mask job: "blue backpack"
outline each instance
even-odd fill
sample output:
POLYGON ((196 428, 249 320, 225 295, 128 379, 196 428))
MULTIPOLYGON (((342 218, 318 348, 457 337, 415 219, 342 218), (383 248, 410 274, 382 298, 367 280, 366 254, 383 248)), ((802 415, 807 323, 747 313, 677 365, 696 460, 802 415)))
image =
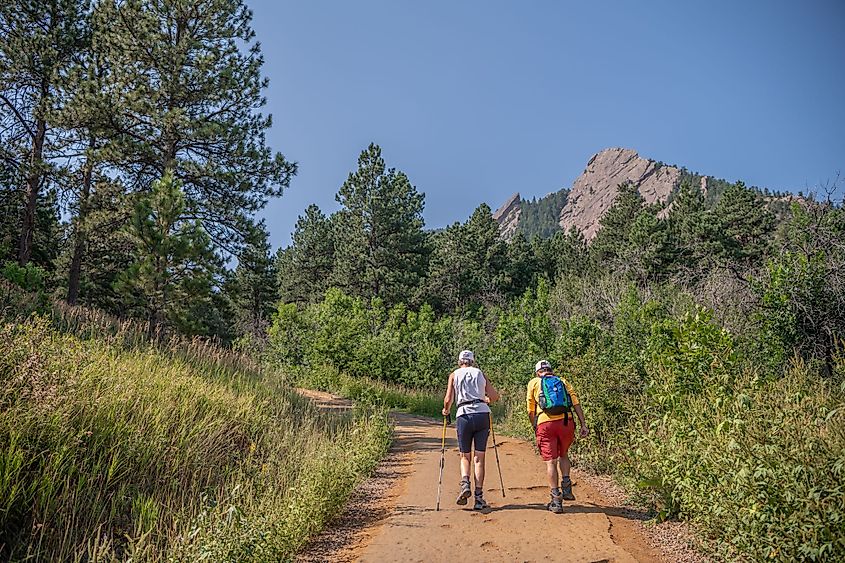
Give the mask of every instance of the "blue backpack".
POLYGON ((564 421, 568 422, 568 413, 570 413, 572 408, 572 400, 562 380, 554 374, 540 375, 539 408, 548 415, 556 415, 565 414, 564 421))

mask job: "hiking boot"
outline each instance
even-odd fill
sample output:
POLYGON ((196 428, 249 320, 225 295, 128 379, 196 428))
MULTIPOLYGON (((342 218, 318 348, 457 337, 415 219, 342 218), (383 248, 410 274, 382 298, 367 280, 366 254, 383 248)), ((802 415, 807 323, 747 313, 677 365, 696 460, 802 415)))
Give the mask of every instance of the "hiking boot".
POLYGON ((571 481, 567 479, 567 480, 561 482, 562 500, 572 501, 577 499, 572 492, 572 485, 571 481))
POLYGON ((562 497, 560 496, 551 495, 551 500, 548 504, 548 510, 556 514, 560 514, 564 512, 562 501, 562 497))
POLYGON ((482 496, 476 494, 475 499, 475 503, 473 509, 479 511, 489 508, 489 504, 484 500, 482 496))
POLYGON ((455 504, 462 505, 467 505, 467 500, 472 494, 470 484, 468 480, 462 480, 460 484, 461 490, 455 504))

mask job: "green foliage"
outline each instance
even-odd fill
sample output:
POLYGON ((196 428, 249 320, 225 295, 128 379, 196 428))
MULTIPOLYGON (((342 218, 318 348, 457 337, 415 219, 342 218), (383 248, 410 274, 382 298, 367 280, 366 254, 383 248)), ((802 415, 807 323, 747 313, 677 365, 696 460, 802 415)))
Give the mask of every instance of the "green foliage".
POLYGON ((170 170, 183 184, 186 206, 194 216, 200 216, 213 241, 230 250, 244 245, 252 229, 252 216, 272 197, 280 195, 296 171, 296 165, 268 148, 264 137, 272 121, 260 112, 266 80, 260 73, 264 61, 251 26, 252 13, 241 0, 169 0, 161 3, 104 1, 97 3, 93 18, 94 40, 107 65, 106 90, 114 92, 114 122, 132 124, 130 129, 120 129, 117 165, 134 186, 146 187, 170 170))
POLYGON ((155 182, 151 193, 138 199, 129 232, 136 246, 136 260, 119 281, 119 289, 129 297, 136 299, 154 331, 165 321, 187 333, 202 332, 201 320, 191 314, 190 306, 204 299, 210 300, 215 270, 219 268, 219 260, 212 250, 209 237, 199 221, 184 221, 185 203, 180 182, 168 173, 159 181, 155 182))
POLYGON ((280 249, 276 257, 276 264, 280 297, 282 301, 303 304, 313 303, 322 299, 332 279, 335 257, 333 223, 320 210, 318 206, 312 204, 307 207, 304 215, 299 216, 292 237, 292 245, 286 249, 280 249))
POLYGON ((239 257, 238 265, 230 281, 225 286, 233 307, 237 333, 249 337, 254 344, 255 351, 259 352, 263 349, 269 326, 274 304, 277 298, 277 273, 269 241, 269 234, 261 223, 256 229, 244 251, 239 257))
POLYGON ((583 235, 574 227, 565 233, 557 232, 551 238, 545 239, 535 238, 532 242, 539 266, 550 280, 556 280, 561 276, 582 274, 587 270, 589 263, 589 253, 587 243, 583 235))
POLYGON ((379 145, 372 144, 359 155, 357 171, 351 173, 335 197, 342 207, 335 217, 335 281, 354 296, 372 296, 380 298, 390 305, 403 301, 412 289, 419 285, 425 273, 428 253, 422 215, 424 195, 418 192, 403 172, 386 168, 379 145))
POLYGON ((432 304, 436 310, 443 312, 471 311, 483 306, 501 302, 508 291, 518 291, 528 278, 533 277, 535 267, 529 248, 521 240, 511 252, 508 246, 499 236, 498 224, 493 218, 489 206, 483 204, 476 208, 466 223, 451 225, 433 237, 433 248, 426 287, 421 300, 432 304), (509 264, 509 251, 516 264, 509 264), (518 269, 524 266, 528 271, 518 269))
POLYGON ((568 189, 562 189, 538 199, 526 200, 520 200, 520 213, 517 231, 529 240, 535 237, 548 238, 553 236, 560 231, 560 218, 561 212, 567 201, 569 193, 568 189))
MULTIPOLYGON (((73 560, 82 559, 103 560, 141 558, 148 561, 222 559, 260 561, 289 559, 326 523, 359 480, 370 471, 386 451, 390 432, 384 414, 376 411, 341 414, 323 413, 288 389, 279 373, 264 373, 248 364, 227 363, 230 354, 213 346, 200 346, 193 342, 153 348, 140 344, 126 347, 100 338, 81 339, 56 332, 42 319, 3 324, 0 333, 0 473, 0 530, 3 559, 73 560)), ((77 332, 103 333, 100 324, 77 326, 77 332)))
POLYGON ((26 266, 19 266, 16 262, 6 261, 0 269, 0 277, 5 279, 23 289, 30 292, 43 292, 45 288, 45 280, 46 274, 43 269, 29 262, 26 266))
POLYGON ((759 194, 748 188, 740 181, 728 187, 714 208, 713 217, 720 236, 718 253, 722 259, 743 269, 756 265, 767 252, 774 226, 774 218, 764 205, 759 194))

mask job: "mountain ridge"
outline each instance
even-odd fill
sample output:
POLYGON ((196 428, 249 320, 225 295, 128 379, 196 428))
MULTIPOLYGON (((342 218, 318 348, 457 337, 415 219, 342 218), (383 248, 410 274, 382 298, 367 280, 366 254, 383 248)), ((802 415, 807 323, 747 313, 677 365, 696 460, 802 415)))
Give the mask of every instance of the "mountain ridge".
POLYGON ((646 204, 661 204, 666 207, 660 214, 665 215, 671 207, 673 198, 684 181, 699 186, 708 204, 713 205, 730 182, 709 176, 691 172, 684 167, 666 164, 653 159, 641 157, 635 149, 619 147, 610 147, 597 152, 590 158, 581 174, 575 179, 570 188, 563 188, 539 199, 525 200, 517 191, 492 215, 499 224, 502 238, 509 241, 518 231, 529 237, 536 235, 544 237, 551 236, 556 231, 567 231, 574 228, 581 232, 588 241, 594 238, 600 228, 600 220, 616 200, 619 184, 630 183, 637 187, 646 204), (548 215, 548 207, 553 209, 560 205, 558 215, 552 219, 548 215), (531 206, 539 203, 545 207, 543 213, 531 206))

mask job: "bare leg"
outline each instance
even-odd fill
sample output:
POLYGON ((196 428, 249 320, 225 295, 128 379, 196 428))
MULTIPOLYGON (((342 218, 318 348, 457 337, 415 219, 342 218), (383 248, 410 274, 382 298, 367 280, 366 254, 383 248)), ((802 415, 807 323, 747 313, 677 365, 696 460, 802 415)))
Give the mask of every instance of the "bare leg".
POLYGON ((560 463, 561 479, 570 477, 570 461, 567 453, 560 458, 560 463))
POLYGON ((547 468, 547 473, 549 485, 551 489, 557 489, 559 486, 559 480, 558 467, 559 457, 554 459, 546 462, 547 468))
POLYGON ((463 453, 462 451, 461 456, 460 464, 461 468, 461 477, 469 479, 470 475, 471 459, 471 452, 463 453))
POLYGON ((485 477, 485 452, 475 452, 475 459, 474 457, 475 465, 475 490, 483 490, 483 486, 485 477))

